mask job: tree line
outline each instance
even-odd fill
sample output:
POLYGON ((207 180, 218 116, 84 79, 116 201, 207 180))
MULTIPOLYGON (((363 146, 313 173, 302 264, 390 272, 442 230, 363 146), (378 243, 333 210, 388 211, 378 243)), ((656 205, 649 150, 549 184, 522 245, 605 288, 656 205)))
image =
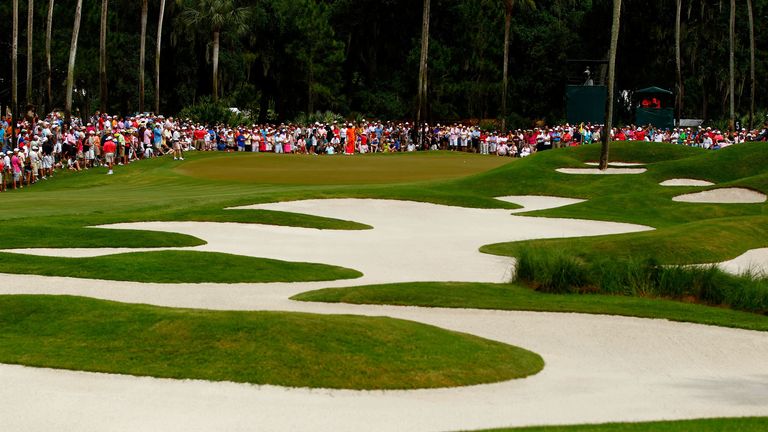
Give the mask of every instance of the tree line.
MULTIPOLYGON (((269 0, 14 0, 0 4, 0 28, 0 44, 5 53, 0 70, 0 105, 36 106, 40 112, 71 107, 76 112, 102 111, 126 114, 145 111, 173 113, 193 104, 212 101, 248 110, 261 121, 291 119, 303 113, 329 110, 348 116, 445 121, 468 119, 498 119, 510 126, 528 125, 539 119, 553 124, 564 118, 564 87, 574 73, 567 59, 609 59, 615 1, 609 0, 269 0)), ((621 91, 655 85, 675 91, 676 116, 718 120, 748 118, 762 123, 767 92, 754 79, 767 71, 766 45, 754 43, 765 32, 768 0, 624 0, 620 11, 621 31, 616 42, 615 89, 621 91)), ((616 117, 622 121, 630 118, 625 106, 617 102, 616 117)))

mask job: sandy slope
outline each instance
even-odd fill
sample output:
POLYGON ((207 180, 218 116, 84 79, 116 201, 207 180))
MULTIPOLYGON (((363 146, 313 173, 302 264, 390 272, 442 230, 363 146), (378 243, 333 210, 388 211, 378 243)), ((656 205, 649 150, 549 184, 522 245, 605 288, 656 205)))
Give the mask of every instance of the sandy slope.
POLYGON ((742 188, 722 188, 676 196, 672 201, 692 203, 717 203, 726 204, 749 203, 761 203, 765 202, 767 198, 765 194, 753 190, 742 188))

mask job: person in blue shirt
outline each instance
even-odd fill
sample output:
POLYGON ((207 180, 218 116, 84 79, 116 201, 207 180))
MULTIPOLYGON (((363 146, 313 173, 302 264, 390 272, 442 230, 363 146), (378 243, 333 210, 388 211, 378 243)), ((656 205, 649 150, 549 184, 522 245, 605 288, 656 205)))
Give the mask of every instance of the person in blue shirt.
POLYGON ((159 124, 155 124, 153 130, 153 143, 156 150, 159 154, 163 154, 161 149, 162 145, 162 130, 159 124))
POLYGON ((242 132, 242 128, 236 138, 237 145, 238 151, 245 151, 245 139, 243 131, 242 132))

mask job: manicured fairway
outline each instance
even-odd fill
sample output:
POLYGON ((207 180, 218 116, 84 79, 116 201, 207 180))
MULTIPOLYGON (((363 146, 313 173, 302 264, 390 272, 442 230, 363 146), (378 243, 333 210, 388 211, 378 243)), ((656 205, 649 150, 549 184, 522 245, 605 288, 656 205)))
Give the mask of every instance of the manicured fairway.
POLYGON ((768 331, 768 316, 719 308, 667 300, 603 295, 566 295, 541 293, 528 288, 507 284, 461 283, 404 283, 318 290, 293 296, 293 300, 338 303, 365 304, 379 304, 411 306, 534 311, 569 312, 631 316, 647 318, 655 318, 764 331, 768 331))
POLYGON ((307 185, 342 185, 387 184, 448 179, 462 177, 486 171, 509 163, 512 159, 461 153, 417 153, 415 154, 357 155, 348 157, 332 156, 253 154, 224 155, 216 158, 186 162, 178 167, 176 171, 193 177, 217 180, 233 181, 258 184, 307 185))
POLYGON ((10 253, 0 253, 0 260, 3 264, 2 272, 16 274, 29 274, 124 281, 167 283, 200 283, 204 282, 221 283, 291 282, 322 281, 357 278, 363 275, 357 271, 329 265, 306 263, 298 263, 251 257, 209 252, 165 250, 161 251, 118 254, 86 258, 39 257, 10 253))
POLYGON ((533 427, 490 430, 485 432, 617 432, 762 432, 768 430, 768 418, 760 418, 749 417, 745 418, 730 418, 674 421, 637 423, 615 423, 596 425, 589 425, 542 427, 533 427))
POLYGON ((185 378, 305 387, 364 389, 410 389, 469 385, 520 378, 539 372, 545 364, 539 355, 512 346, 413 322, 381 317, 323 315, 277 312, 219 312, 132 305, 74 297, 30 296, 0 296, 0 363, 172 378, 185 378))

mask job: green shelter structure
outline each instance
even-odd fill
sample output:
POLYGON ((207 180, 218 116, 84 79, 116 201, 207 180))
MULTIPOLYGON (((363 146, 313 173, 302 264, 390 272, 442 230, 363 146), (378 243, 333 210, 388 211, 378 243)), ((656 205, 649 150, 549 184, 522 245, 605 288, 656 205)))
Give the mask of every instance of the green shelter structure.
POLYGON ((568 123, 573 124, 587 123, 596 124, 604 124, 605 120, 605 105, 607 97, 607 87, 600 85, 568 85, 566 91, 567 119, 568 123))
POLYGON ((671 91, 657 87, 648 87, 634 92, 634 96, 636 101, 636 118, 635 123, 639 126, 652 125, 657 128, 664 129, 672 129, 674 126, 674 112, 672 98, 673 94, 671 91))

